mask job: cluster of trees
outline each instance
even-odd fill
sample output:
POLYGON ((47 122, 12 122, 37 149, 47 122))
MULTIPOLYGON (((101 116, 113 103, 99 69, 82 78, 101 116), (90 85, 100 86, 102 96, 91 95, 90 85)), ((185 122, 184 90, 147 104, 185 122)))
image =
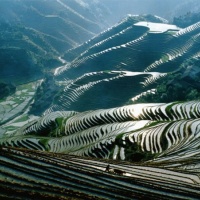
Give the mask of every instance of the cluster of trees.
POLYGON ((47 37, 45 38, 43 34, 28 28, 26 28, 22 25, 10 25, 9 23, 1 22, 0 25, 0 56, 1 74, 0 78, 7 83, 7 79, 11 79, 16 84, 22 84, 26 82, 32 81, 36 79, 41 78, 42 74, 50 70, 54 67, 61 65, 61 63, 56 56, 58 56, 57 52, 49 42, 52 42, 51 38, 47 37))
POLYGON ((30 114, 40 115, 51 105, 54 100, 55 97, 59 92, 60 91, 58 86, 56 84, 52 75, 53 74, 47 73, 44 80, 38 88, 35 95, 35 100, 31 107, 30 112, 30 114))
POLYGON ((199 78, 200 72, 200 59, 191 59, 187 61, 180 67, 180 69, 175 72, 170 74, 164 78, 160 80, 157 86, 156 90, 157 90, 155 94, 148 94, 138 99, 135 103, 152 103, 167 102, 165 103, 176 101, 185 101, 196 100, 200 100, 200 82, 198 76, 199 78))
POLYGON ((2 82, 0 82, 0 99, 2 99, 10 95, 11 94, 12 94, 16 91, 16 87, 12 84, 11 83, 7 84, 2 82))
POLYGON ((184 28, 200 21, 200 13, 197 13, 187 12, 185 15, 177 17, 174 17, 173 21, 173 25, 174 24, 182 28, 184 28))

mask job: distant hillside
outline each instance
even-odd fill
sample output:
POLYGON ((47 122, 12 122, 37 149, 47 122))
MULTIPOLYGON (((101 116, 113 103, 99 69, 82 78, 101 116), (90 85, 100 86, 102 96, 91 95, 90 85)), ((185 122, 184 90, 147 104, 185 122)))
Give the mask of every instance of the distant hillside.
POLYGON ((101 2, 105 4, 108 8, 110 11, 112 15, 111 14, 110 20, 112 20, 116 22, 120 19, 124 18, 127 14, 150 14, 160 16, 170 21, 172 21, 174 17, 178 17, 184 15, 189 12, 198 12, 200 11, 200 7, 199 0, 168 0, 164 1, 158 0, 125 0, 121 1, 117 0, 101 0, 101 2))
POLYGON ((48 70, 61 64, 57 57, 65 44, 66 46, 65 42, 39 32, 32 29, 21 26, 14 26, 4 23, 0 23, 0 41, 1 49, 0 47, 1 67, 0 80, 6 82, 10 82, 18 84, 37 79, 42 76, 45 70, 48 70))
POLYGON ((19 84, 43 78, 44 74, 53 68, 62 64, 57 58, 67 50, 89 39, 109 25, 105 21, 105 19, 108 14, 102 5, 95 1, 91 1, 90 4, 85 4, 78 1, 68 0, 47 1, 43 0, 38 1, 34 0, 1 0, 0 13, 0 43, 1 47, 0 51, 2 72, 0 74, 0 82, 19 84))
MULTIPOLYGON (((150 15, 128 15, 122 20, 118 23, 108 29, 95 37, 92 38, 88 41, 78 46, 67 51, 64 55, 64 59, 68 61, 71 61, 82 54, 84 52, 90 51, 90 48, 94 49, 95 48, 97 49, 102 48, 102 49, 107 47, 105 46, 104 46, 100 43, 106 43, 106 42, 110 45, 117 45, 117 43, 122 43, 131 40, 132 36, 134 38, 137 36, 131 34, 133 24, 140 21, 147 21, 161 23, 167 22, 168 21, 164 19, 156 16, 150 15), (117 35, 121 31, 126 31, 129 33, 128 34, 125 38, 123 34, 118 39, 116 41, 114 37, 112 41, 109 41, 113 38, 112 37, 117 35), (113 43, 116 42, 116 44, 113 43)), ((140 32, 137 33, 140 34, 140 32)))
POLYGON ((104 28, 108 26, 105 21, 107 15, 106 10, 101 4, 95 1, 90 1, 90 4, 85 4, 78 1, 68 0, 56 0, 58 1, 51 0, 47 1, 43 0, 38 1, 34 0, 19 0, 2 0, 0 10, 1 15, 0 18, 0 22, 6 22, 12 24, 20 24, 27 27, 32 28, 36 30, 46 34, 54 37, 60 40, 64 40, 69 45, 65 48, 75 47, 74 46, 90 38, 95 34, 99 32, 104 28))
MULTIPOLYGON (((1 48, 4 52, 2 55, 9 52, 12 59, 7 62, 9 56, 5 56, 7 60, 2 59, 2 69, 6 68, 0 75, 0 81, 8 82, 8 78, 13 77, 10 81, 16 84, 22 83, 42 77, 44 73, 61 64, 61 62, 56 58, 65 53, 65 61, 71 61, 78 57, 82 53, 88 55, 84 53, 89 47, 93 51, 94 47, 90 47, 113 35, 119 30, 126 31, 126 38, 119 37, 118 40, 110 40, 105 44, 109 47, 118 45, 116 41, 125 43, 130 40, 137 36, 131 36, 131 25, 139 21, 163 22, 161 18, 157 17, 137 17, 130 19, 125 25, 122 19, 121 25, 116 25, 111 29, 95 38, 95 36, 115 22, 129 11, 132 13, 148 12, 144 10, 148 6, 149 12, 157 14, 161 13, 166 16, 177 16, 169 14, 169 10, 171 13, 178 10, 177 15, 187 12, 188 1, 168 1, 168 6, 170 9, 165 9, 165 2, 159 2, 159 10, 153 8, 157 7, 158 1, 156 0, 150 2, 145 0, 141 1, 135 0, 125 0, 123 4, 114 0, 107 1, 85 0, 39 0, 1 0, 0 13, 0 40, 1 48), (23 64, 21 64, 20 58, 15 58, 21 53, 16 54, 16 50, 25 51, 28 56, 24 56, 23 64), (15 72, 16 66, 16 60, 18 63, 18 72, 15 72), (34 78, 28 75, 32 73, 34 78), (12 48, 15 52, 11 53, 12 48), (35 66, 33 71, 33 62, 35 66), (28 74, 25 78, 26 72, 28 74), (84 42, 90 40, 89 42, 84 42)), ((198 10, 198 5, 195 0, 190 0, 190 4, 198 10)), ((106 49, 106 46, 99 45, 99 48, 95 47, 95 51, 106 49)), ((179 23, 174 23, 182 27, 180 20, 179 23)), ((195 21, 189 23, 185 23, 184 27, 195 21)))
MULTIPOLYGON (((193 58, 198 60, 200 54, 199 47, 200 36, 199 38, 200 23, 199 22, 184 29, 181 29, 173 25, 168 24, 161 18, 149 15, 143 16, 133 16, 129 16, 116 25, 76 48, 69 50, 65 55, 65 59, 70 62, 55 71, 55 80, 64 87, 55 98, 53 103, 48 112, 54 110, 71 110, 82 111, 94 109, 122 106, 131 100, 131 102, 138 100, 143 96, 151 93, 155 94, 157 87, 162 84, 162 80, 179 69, 181 65, 193 58), (142 18, 143 22, 136 22, 142 18)), ((190 100, 194 98, 198 98, 198 95, 191 94, 191 97, 184 95, 177 97, 169 95, 172 100, 161 99, 157 102, 165 102, 180 100, 190 100)), ((196 91, 198 85, 190 84, 189 88, 188 83, 181 81, 179 83, 184 83, 180 92, 186 87, 196 91)), ((183 73, 188 76, 194 72, 183 73)), ((176 90, 181 89, 174 87, 174 95, 176 90)), ((198 72, 198 62, 197 64, 197 74, 198 72)))
POLYGON ((191 12, 187 12, 185 15, 177 16, 179 17, 174 17, 173 22, 175 24, 180 27, 184 28, 198 22, 199 20, 200 22, 200 11, 196 13, 191 12))

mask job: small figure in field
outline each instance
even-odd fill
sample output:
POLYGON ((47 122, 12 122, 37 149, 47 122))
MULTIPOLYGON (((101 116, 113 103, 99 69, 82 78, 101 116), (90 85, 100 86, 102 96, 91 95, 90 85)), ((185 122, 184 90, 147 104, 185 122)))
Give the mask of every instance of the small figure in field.
POLYGON ((123 175, 127 173, 126 172, 119 169, 111 169, 109 164, 108 164, 105 170, 107 172, 119 175, 123 175))
POLYGON ((105 171, 108 172, 109 172, 110 169, 110 165, 108 164, 105 171))

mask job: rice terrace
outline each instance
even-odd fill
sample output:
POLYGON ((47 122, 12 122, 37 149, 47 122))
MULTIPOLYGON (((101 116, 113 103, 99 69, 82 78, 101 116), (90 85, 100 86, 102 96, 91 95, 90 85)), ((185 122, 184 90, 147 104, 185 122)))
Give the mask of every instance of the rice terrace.
POLYGON ((200 2, 196 0, 167 0, 163 2, 156 0, 124 0, 124 4, 118 0, 57 0, 53 1, 37 0, 0 0, 0 145, 0 199, 30 200, 35 199, 71 199, 75 200, 96 199, 128 200, 137 199, 177 200, 200 199, 200 47, 200 2))

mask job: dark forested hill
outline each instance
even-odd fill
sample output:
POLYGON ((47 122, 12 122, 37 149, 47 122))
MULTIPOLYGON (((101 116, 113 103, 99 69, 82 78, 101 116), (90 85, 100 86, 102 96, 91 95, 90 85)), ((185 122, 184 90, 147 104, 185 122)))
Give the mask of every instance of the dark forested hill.
POLYGON ((78 45, 92 37, 108 26, 106 19, 109 14, 104 6, 95 1, 90 1, 90 5, 81 1, 66 0, 48 1, 42 0, 38 1, 34 0, 1 0, 0 3, 0 49, 1 65, 0 82, 11 82, 15 84, 23 83, 37 79, 42 78, 45 71, 49 71, 54 67, 62 64, 58 59, 58 56, 62 55, 65 51, 78 45))
POLYGON ((175 24, 180 27, 184 28, 188 26, 198 22, 199 20, 200 22, 200 12, 187 12, 186 14, 176 17, 174 17, 173 22, 175 24))
POLYGON ((66 42, 44 34, 33 29, 22 26, 16 25, 12 25, 5 23, 0 23, 0 59, 1 67, 0 80, 6 82, 11 82, 15 84, 18 84, 37 79, 42 77, 42 75, 45 69, 49 70, 54 67, 60 65, 61 63, 58 59, 59 52, 63 49, 64 45, 67 46, 66 42))

